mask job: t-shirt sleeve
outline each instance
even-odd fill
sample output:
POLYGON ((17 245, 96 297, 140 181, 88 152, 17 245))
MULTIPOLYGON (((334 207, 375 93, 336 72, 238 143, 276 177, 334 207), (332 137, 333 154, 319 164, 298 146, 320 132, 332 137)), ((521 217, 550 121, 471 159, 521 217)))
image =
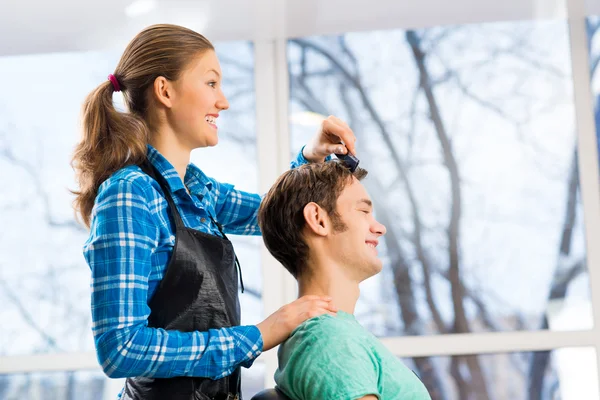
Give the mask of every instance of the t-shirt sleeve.
POLYGON ((307 399, 316 400, 355 400, 367 395, 375 395, 380 399, 380 394, 378 390, 379 364, 376 360, 373 351, 357 338, 323 326, 323 328, 297 338, 292 337, 288 345, 292 345, 293 350, 283 373, 287 376, 282 378, 282 388, 293 400, 303 400, 307 399))

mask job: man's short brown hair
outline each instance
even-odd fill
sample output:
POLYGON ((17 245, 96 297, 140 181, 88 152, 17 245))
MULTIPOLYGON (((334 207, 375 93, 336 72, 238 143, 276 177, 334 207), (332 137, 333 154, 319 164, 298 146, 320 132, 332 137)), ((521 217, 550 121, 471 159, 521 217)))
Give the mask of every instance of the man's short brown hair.
POLYGON ((335 161, 307 164, 288 171, 281 175, 263 199, 258 214, 258 222, 261 229, 264 242, 271 254, 296 278, 303 274, 306 264, 309 250, 302 233, 305 223, 303 211, 305 206, 310 202, 314 202, 324 209, 330 217, 336 230, 342 230, 346 227, 336 211, 337 199, 347 184, 351 182, 352 175, 360 181, 367 175, 367 171, 358 167, 353 174, 343 163, 335 161))

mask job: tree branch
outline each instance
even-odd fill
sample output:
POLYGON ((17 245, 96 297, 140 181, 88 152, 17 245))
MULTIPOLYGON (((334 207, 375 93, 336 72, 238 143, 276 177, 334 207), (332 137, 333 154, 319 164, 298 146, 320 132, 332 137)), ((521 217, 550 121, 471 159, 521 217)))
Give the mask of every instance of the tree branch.
MULTIPOLYGON (((425 55, 420 47, 420 39, 414 31, 408 30, 405 35, 413 54, 420 77, 420 83, 425 93, 430 110, 430 117, 436 131, 442 149, 444 162, 448 170, 451 189, 451 215, 447 231, 449 256, 449 267, 448 272, 450 278, 454 312, 454 332, 465 333, 470 331, 464 306, 464 291, 459 271, 460 257, 460 247, 459 243, 460 233, 460 222, 462 211, 462 205, 458 167, 447 132, 443 123, 440 111, 431 86, 430 75, 425 64, 425 55)), ((466 356, 465 358, 470 370, 474 392, 482 399, 489 399, 489 394, 484 374, 476 356, 466 356)))
POLYGON ((22 303, 19 298, 6 283, 2 280, 0 280, 0 285, 7 296, 9 298, 19 311, 24 321, 36 332, 40 335, 49 346, 52 350, 56 350, 60 352, 64 351, 57 343, 55 338, 49 335, 44 328, 37 324, 36 320, 22 303))
POLYGON ((68 228, 81 232, 87 232, 85 228, 74 220, 69 220, 61 221, 53 218, 51 211, 50 201, 47 194, 43 190, 43 186, 40 178, 37 172, 29 165, 16 157, 8 146, 0 150, 0 157, 4 157, 6 159, 13 165, 21 169, 27 173, 34 182, 34 187, 37 192, 37 198, 41 200, 43 205, 46 222, 49 227, 68 228))
MULTIPOLYGON (((577 205, 576 200, 579 184, 578 155, 576 148, 574 148, 570 171, 570 175, 567 187, 567 197, 565 207, 565 214, 561 235, 561 240, 557 265, 554 274, 548 298, 548 303, 565 297, 570 282, 585 270, 585 261, 581 260, 568 267, 564 265, 569 258, 571 250, 572 238, 572 231, 576 219, 577 205)), ((542 400, 545 374, 548 367, 550 355, 546 352, 540 352, 533 355, 530 366, 529 373, 529 382, 528 386, 529 400, 542 400)), ((546 330, 549 326, 548 315, 544 315, 540 325, 540 330, 546 330)))

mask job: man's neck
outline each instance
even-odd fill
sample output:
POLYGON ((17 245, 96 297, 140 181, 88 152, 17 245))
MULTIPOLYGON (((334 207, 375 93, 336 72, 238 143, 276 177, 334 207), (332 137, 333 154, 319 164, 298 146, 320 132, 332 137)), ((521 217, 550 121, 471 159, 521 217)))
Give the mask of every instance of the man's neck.
POLYGON ((354 314, 355 307, 360 293, 359 282, 349 279, 341 267, 334 264, 328 263, 327 267, 318 266, 318 263, 314 263, 309 270, 314 272, 308 276, 298 278, 299 292, 299 297, 306 295, 330 296, 333 300, 333 304, 340 310, 349 314, 354 314))

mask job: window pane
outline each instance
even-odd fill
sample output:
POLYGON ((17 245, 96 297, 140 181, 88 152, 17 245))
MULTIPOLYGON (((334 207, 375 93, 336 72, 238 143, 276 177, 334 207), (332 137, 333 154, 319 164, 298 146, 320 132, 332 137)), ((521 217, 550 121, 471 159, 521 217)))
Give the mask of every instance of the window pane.
MULTIPOLYGON (((44 54, 0 58, 0 74, 9 78, 0 99, 0 163, 3 193, 11 194, 0 197, 0 226, 5 227, 0 233, 0 301, 5 307, 0 308, 0 319, 11 322, 0 327, 0 355, 8 355, 53 352, 90 351, 94 350, 91 332, 90 309, 89 268, 82 257, 82 247, 88 235, 85 229, 75 222, 71 205, 73 197, 68 191, 75 187, 74 174, 69 164, 73 149, 80 136, 78 128, 80 109, 85 96, 113 71, 121 51, 44 54)), ((255 192, 258 186, 254 121, 253 54, 251 45, 246 42, 217 44, 217 51, 222 60, 225 92, 230 102, 230 110, 221 114, 221 143, 216 148, 194 151, 193 158, 207 174, 222 181, 234 183, 241 189, 255 192)), ((244 324, 256 322, 262 314, 260 268, 258 239, 238 239, 232 237, 244 272, 246 291, 241 297, 244 324)), ((117 92, 114 99, 119 103, 121 96, 117 92)))
POLYGON ((505 400, 550 400, 559 399, 564 400, 599 399, 598 388, 598 371, 596 359, 596 351, 592 348, 565 348, 551 351, 476 355, 477 356, 431 357, 406 359, 402 360, 420 376, 430 392, 433 400, 443 399, 448 400, 482 400, 486 399, 505 400))
POLYGON ((388 227, 379 253, 384 261, 384 272, 364 282, 356 313, 359 320, 377 335, 421 335, 456 332, 530 330, 547 329, 556 330, 589 329, 592 325, 589 282, 587 271, 583 212, 580 200, 576 152, 576 134, 567 25, 560 20, 483 24, 432 28, 416 31, 395 30, 293 39, 288 44, 291 91, 290 118, 293 150, 306 141, 322 116, 332 114, 348 121, 357 136, 360 164, 370 172, 364 183, 374 201, 377 219, 388 227))
POLYGON ((256 360, 250 369, 242 368, 242 394, 245 400, 250 400, 252 396, 264 389, 265 373, 266 366, 265 366, 264 362, 256 360))
POLYGON ((600 155, 600 86, 600 75, 598 72, 598 65, 600 61, 600 16, 589 16, 586 21, 587 32, 589 43, 589 51, 592 92, 594 100, 594 111, 596 126, 596 134, 598 146, 598 154, 600 155))
MULTIPOLYGON (((41 400, 69 400, 73 399, 84 400, 105 400, 109 389, 109 379, 99 370, 94 371, 61 372, 41 373, 35 373, 4 375, 0 375, 0 398, 7 400, 18 400, 22 399, 41 400)), ((112 398, 117 398, 115 394, 112 398)))

